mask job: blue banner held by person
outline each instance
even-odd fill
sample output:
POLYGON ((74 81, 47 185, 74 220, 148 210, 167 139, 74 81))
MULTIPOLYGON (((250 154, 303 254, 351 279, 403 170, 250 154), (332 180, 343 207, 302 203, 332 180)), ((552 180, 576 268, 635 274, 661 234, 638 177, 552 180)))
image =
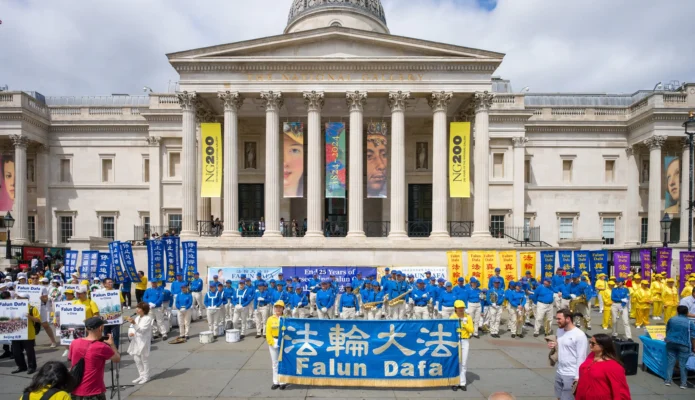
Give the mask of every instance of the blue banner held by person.
POLYGON ((98 251, 82 251, 82 255, 80 265, 80 279, 85 280, 91 280, 95 273, 98 255, 98 251))
POLYGON ((181 244, 183 251, 183 265, 185 269, 184 273, 186 280, 190 282, 194 279, 194 274, 198 271, 197 248, 197 242, 193 241, 189 241, 187 242, 182 242, 181 244))
POLYGON ((65 252, 65 264, 64 262, 65 269, 65 273, 66 281, 69 281, 71 279, 71 275, 76 272, 78 254, 79 252, 75 250, 69 250, 65 252))
POLYGON ((569 273, 571 273, 573 269, 572 266, 572 251, 568 251, 567 250, 563 251, 558 251, 560 266, 563 270, 569 273))
POLYGON ((601 250, 599 251, 592 251, 590 259, 591 259, 591 266, 592 266, 590 275, 593 283, 595 277, 599 274, 603 273, 604 274, 609 275, 608 264, 608 250, 601 250))
POLYGON ((130 242, 123 242, 119 244, 120 248, 120 252, 123 264, 126 273, 132 282, 138 283, 141 281, 139 276, 135 265, 133 253, 132 246, 130 242))
POLYGON ((166 259, 166 269, 165 274, 167 282, 171 282, 175 281, 175 275, 180 273, 180 255, 179 257, 180 249, 180 237, 168 237, 163 239, 162 240, 163 248, 165 253, 166 259))
POLYGON ((542 266, 542 279, 547 278, 552 279, 555 269, 556 251, 540 251, 542 266))
POLYGON ((162 240, 153 240, 147 240, 148 275, 149 282, 160 282, 166 280, 165 271, 165 263, 164 244, 162 240))
POLYGON ((385 320, 381 321, 292 319, 283 318, 281 328, 282 335, 279 351, 279 371, 281 383, 322 386, 399 387, 439 387, 459 384, 459 321, 455 319, 443 320, 391 321, 385 320))
POLYGON ((125 273, 122 266, 121 262, 119 242, 115 241, 110 243, 109 244, 109 248, 113 270, 113 275, 114 283, 119 284, 126 282, 129 278, 125 273))
POLYGON ((574 268, 573 272, 581 274, 581 273, 586 272, 591 276, 591 270, 590 251, 574 251, 574 268))
POLYGON ((108 278, 113 279, 114 276, 113 271, 113 267, 111 259, 111 255, 110 252, 98 252, 98 262, 96 270, 96 275, 102 282, 108 278))

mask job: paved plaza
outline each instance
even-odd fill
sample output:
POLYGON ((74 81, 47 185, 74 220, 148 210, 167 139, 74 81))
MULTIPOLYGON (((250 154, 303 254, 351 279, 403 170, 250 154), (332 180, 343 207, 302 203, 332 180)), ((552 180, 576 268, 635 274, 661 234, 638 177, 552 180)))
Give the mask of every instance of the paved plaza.
MULTIPOLYGON (((500 340, 482 336, 480 340, 472 339, 468 365, 468 392, 454 392, 448 388, 399 390, 326 387, 289 386, 283 391, 270 389, 271 383, 270 356, 264 339, 256 339, 252 330, 245 340, 234 344, 226 343, 223 338, 213 344, 201 345, 196 334, 208 328, 204 320, 192 324, 192 337, 189 343, 174 345, 157 341, 153 344, 150 362, 153 380, 121 392, 122 398, 137 399, 176 399, 180 398, 219 399, 275 398, 298 399, 325 399, 396 398, 460 398, 483 399, 495 391, 508 391, 514 393, 518 399, 541 400, 553 398, 554 369, 549 366, 547 358, 548 351, 542 337, 534 338, 531 329, 522 340, 511 339, 509 333, 505 333, 500 340)), ((693 390, 680 390, 677 385, 665 387, 661 379, 654 375, 640 370, 637 375, 627 377, 634 400, 681 399, 693 399, 693 390)), ((10 375, 15 366, 14 361, 5 359, 0 361, 0 400, 16 400, 31 377, 25 374, 10 375)), ((63 349, 50 349, 46 334, 41 332, 38 339, 37 354, 39 366, 48 360, 61 360, 63 349)), ((132 357, 126 354, 121 364, 120 384, 128 384, 138 376, 132 357)), ((111 382, 107 366, 107 386, 111 382)), ((594 322, 600 316, 594 310, 594 322)), ((127 347, 127 340, 122 345, 124 352, 127 347)), ((604 332, 595 328, 590 332, 604 332)))

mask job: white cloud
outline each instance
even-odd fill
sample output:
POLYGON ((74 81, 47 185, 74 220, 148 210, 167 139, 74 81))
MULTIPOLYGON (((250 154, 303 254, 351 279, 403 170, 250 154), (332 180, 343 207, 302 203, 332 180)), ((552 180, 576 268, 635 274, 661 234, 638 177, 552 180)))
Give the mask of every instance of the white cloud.
MULTIPOLYGON (((506 53, 505 60, 496 74, 512 80, 515 89, 530 85, 532 91, 627 92, 650 88, 659 80, 695 81, 695 54, 693 50, 695 2, 687 0, 664 2, 649 0, 500 0, 492 13, 479 9, 472 0, 383 0, 390 30, 394 34, 450 43, 506 53)), ((147 85, 158 91, 166 90, 168 81, 177 77, 164 55, 169 52, 280 34, 285 26, 291 0, 211 0, 191 2, 182 0, 56 1, 31 0, 4 2, 0 12, 0 85, 9 84, 11 89, 36 90, 48 95, 72 95, 122 93, 141 93, 142 86, 147 85)))

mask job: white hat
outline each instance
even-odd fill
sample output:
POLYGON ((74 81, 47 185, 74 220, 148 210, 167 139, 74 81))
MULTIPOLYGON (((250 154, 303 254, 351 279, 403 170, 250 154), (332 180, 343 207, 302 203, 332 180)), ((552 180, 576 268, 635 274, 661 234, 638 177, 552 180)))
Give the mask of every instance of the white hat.
POLYGON ((76 272, 74 272, 70 275, 75 278, 79 278, 79 274, 76 272))
POLYGON ((26 273, 19 273, 17 276, 18 281, 20 279, 27 279, 27 277, 26 273))
POLYGON ((63 282, 59 279, 53 279, 52 278, 51 283, 57 283, 61 284, 63 282))
POLYGON ((8 287, 7 284, 0 284, 0 290, 5 289, 8 287))
POLYGON ((45 277, 44 277, 39 281, 43 283, 48 283, 49 281, 49 279, 45 277))
POLYGON ((100 281, 100 278, 96 276, 93 278, 93 281, 100 281))
POLYGON ((8 275, 9 276, 5 276, 4 280, 6 281, 10 281, 10 282, 12 281, 12 277, 8 275))
POLYGON ((84 286, 80 286, 76 289, 76 293, 87 293, 87 288, 83 287, 84 286))

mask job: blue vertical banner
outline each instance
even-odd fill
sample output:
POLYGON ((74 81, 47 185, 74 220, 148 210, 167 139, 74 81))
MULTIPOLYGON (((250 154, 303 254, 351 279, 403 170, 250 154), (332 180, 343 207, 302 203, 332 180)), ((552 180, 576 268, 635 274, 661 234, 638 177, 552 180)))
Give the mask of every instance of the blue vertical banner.
POLYGON ((591 276, 592 282, 595 281, 595 277, 599 274, 603 273, 604 274, 609 275, 609 271, 608 264, 609 263, 608 252, 607 250, 602 250, 598 251, 591 251, 591 270, 590 274, 591 276))
POLYGON ((97 251, 92 251, 90 255, 89 262, 89 266, 91 273, 92 279, 96 274, 97 268, 99 260, 99 252, 97 251))
POLYGON ((164 246, 163 240, 153 240, 147 240, 148 275, 148 280, 151 282, 156 282, 165 281, 166 279, 165 273, 164 246))
POLYGON ((586 272, 591 276, 591 257, 590 251, 574 251, 574 268, 573 272, 581 274, 581 273, 586 272))
POLYGON ((102 281, 108 278, 114 279, 113 267, 111 259, 111 255, 110 252, 98 252, 98 262, 96 270, 96 276, 102 281))
POLYGON ((96 267, 98 259, 98 251, 82 251, 82 255, 80 265, 80 280, 91 280, 96 272, 96 267))
POLYGON ((565 271, 568 273, 571 273, 573 269, 572 266, 572 251, 558 251, 560 267, 565 271))
POLYGON ((542 266, 542 278, 547 278, 552 279, 554 274, 555 266, 556 255, 556 251, 540 251, 542 266))
POLYGON ((194 275, 198 270, 197 243, 198 242, 193 241, 181 242, 183 254, 183 264, 185 271, 185 276, 186 280, 190 282, 194 279, 194 275))
POLYGON ((141 281, 136 268, 134 260, 132 246, 130 242, 119 242, 121 257, 126 274, 132 282, 138 283, 141 281))
POLYGON ((181 273, 180 252, 180 237, 168 237, 162 240, 164 243, 164 249, 166 257, 166 279, 169 283, 176 281, 175 275, 181 273))
POLYGON ((65 252, 65 258, 64 262, 65 270, 65 276, 66 282, 70 280, 72 274, 76 272, 77 262, 79 252, 75 250, 69 250, 65 252))
POLYGON ((281 383, 320 386, 400 388, 409 387, 439 387, 459 385, 459 319, 440 320, 394 321, 347 321, 283 318, 280 327, 281 336, 279 346, 279 376, 281 383))
POLYGON ((110 243, 109 244, 109 250, 111 258, 113 269, 113 275, 114 283, 121 284, 125 282, 129 279, 123 270, 121 262, 119 242, 115 241, 110 243))

